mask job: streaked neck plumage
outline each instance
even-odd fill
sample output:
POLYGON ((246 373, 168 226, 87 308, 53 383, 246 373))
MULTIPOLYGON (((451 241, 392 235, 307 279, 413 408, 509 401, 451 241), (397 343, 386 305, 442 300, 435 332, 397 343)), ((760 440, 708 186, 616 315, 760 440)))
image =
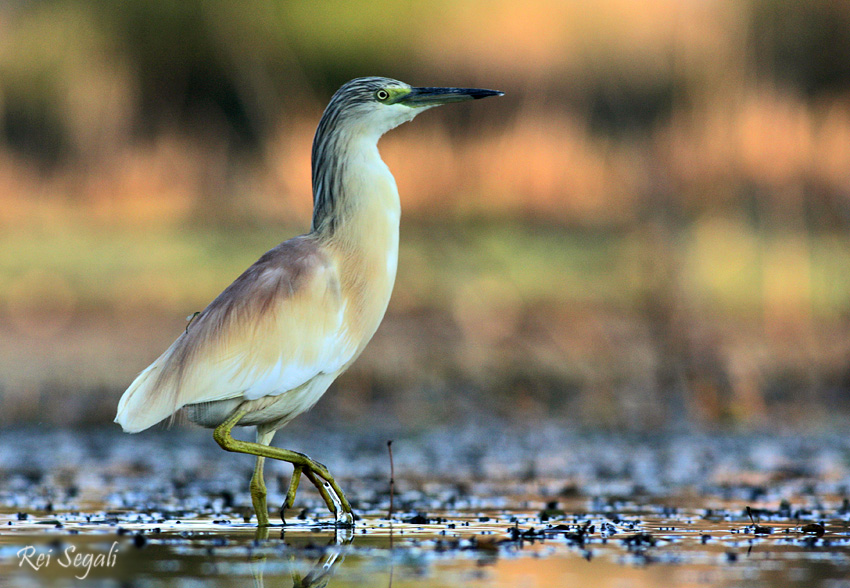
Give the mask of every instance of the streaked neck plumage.
POLYGON ((377 143, 382 133, 361 125, 329 125, 325 115, 314 139, 313 166, 314 210, 312 232, 328 249, 335 252, 343 294, 350 303, 351 320, 356 330, 363 333, 363 347, 379 325, 388 305, 395 280, 398 256, 400 209, 398 190, 391 172, 380 156, 377 143), (328 134, 328 127, 335 129, 328 134))
POLYGON ((384 133, 413 118, 428 107, 414 108, 399 104, 385 105, 375 100, 375 90, 390 82, 400 86, 405 84, 383 78, 360 78, 345 85, 332 97, 318 125, 312 148, 312 183, 314 195, 313 233, 324 239, 349 239, 357 237, 354 233, 361 229, 369 232, 369 223, 382 223, 387 214, 394 218, 396 233, 400 208, 395 180, 381 158, 376 144, 384 133))
POLYGON ((380 134, 357 126, 327 131, 334 121, 325 116, 319 126, 313 144, 313 182, 314 204, 312 231, 322 238, 340 240, 360 239, 355 233, 362 230, 367 231, 371 223, 381 223, 388 214, 397 226, 400 210, 398 191, 394 178, 380 156, 377 145, 380 134))

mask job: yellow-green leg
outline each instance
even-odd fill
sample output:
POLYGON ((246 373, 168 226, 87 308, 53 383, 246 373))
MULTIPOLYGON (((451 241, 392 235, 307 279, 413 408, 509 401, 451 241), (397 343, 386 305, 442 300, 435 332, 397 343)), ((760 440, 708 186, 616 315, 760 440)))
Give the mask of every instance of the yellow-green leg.
POLYGON ((258 459, 251 485, 252 499, 255 510, 262 506, 262 510, 257 510, 258 524, 268 525, 268 517, 265 500, 265 488, 262 479, 263 462, 258 458, 271 458, 291 463, 295 468, 284 505, 291 507, 302 471, 317 488, 335 518, 340 521, 339 507, 347 519, 346 523, 353 523, 353 511, 342 490, 324 465, 300 453, 266 445, 259 442, 254 443, 233 439, 231 430, 247 414, 247 410, 239 409, 214 430, 214 439, 224 450, 255 455, 258 459), (325 482, 335 496, 331 497, 325 482))
POLYGON ((300 480, 302 473, 302 467, 296 465, 292 474, 288 490, 283 504, 282 504, 280 513, 281 519, 285 525, 285 513, 286 509, 291 508, 294 504, 295 496, 300 480))
MULTIPOLYGON (((253 506, 258 520, 258 526, 262 527, 270 525, 266 500, 267 492, 263 475, 265 457, 257 455, 254 472, 250 483, 250 487, 253 506)), ((258 429, 257 434, 257 444, 267 446, 271 443, 272 438, 274 437, 275 431, 260 432, 258 429)))

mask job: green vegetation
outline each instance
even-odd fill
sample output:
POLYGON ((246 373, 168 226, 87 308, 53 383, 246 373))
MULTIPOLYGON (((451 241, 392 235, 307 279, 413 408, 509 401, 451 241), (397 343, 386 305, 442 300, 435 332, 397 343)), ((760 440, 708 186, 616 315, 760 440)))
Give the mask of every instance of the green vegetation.
POLYGON ((183 318, 201 308, 263 251, 304 228, 310 215, 309 145, 322 108, 339 83, 360 75, 387 75, 422 85, 466 85, 502 89, 507 95, 483 108, 436 111, 382 139, 380 149, 399 183, 404 214, 398 281, 386 323, 343 384, 352 414, 383 401, 405 416, 433 404, 437 420, 466 410, 453 404, 458 387, 471 392, 473 403, 533 416, 557 409, 596 422, 662 424, 685 413, 696 420, 762 423, 846 413, 850 303, 850 5, 832 0, 751 0, 742 2, 502 0, 305 2, 297 0, 46 0, 0 4, 0 396, 3 418, 41 418, 53 400, 67 413, 72 391, 79 393, 80 418, 91 417, 86 394, 98 389, 114 394, 182 328, 183 318))
MULTIPOLYGON (((397 293, 407 307, 446 308, 472 284, 485 284, 489 297, 516 305, 593 305, 635 312, 660 288, 655 277, 659 270, 649 235, 511 222, 480 221, 467 223, 408 223, 403 227, 397 293)), ((103 311, 116 308, 187 312, 201 308, 263 252, 299 230, 279 227, 223 228, 196 226, 137 230, 69 225, 40 230, 28 226, 0 233, 0 307, 13 295, 18 296, 19 280, 35 272, 48 274, 64 283, 78 308, 103 311)), ((680 237, 682 248, 672 270, 688 298, 695 298, 711 312, 723 315, 761 312, 765 304, 765 280, 778 280, 786 304, 805 304, 817 316, 828 320, 850 313, 850 236, 821 235, 801 244, 797 235, 764 237, 744 226, 728 225, 689 231, 680 237), (777 277, 765 276, 765 257, 775 257, 777 277)), ((52 297, 53 291, 31 292, 32 296, 52 297)))

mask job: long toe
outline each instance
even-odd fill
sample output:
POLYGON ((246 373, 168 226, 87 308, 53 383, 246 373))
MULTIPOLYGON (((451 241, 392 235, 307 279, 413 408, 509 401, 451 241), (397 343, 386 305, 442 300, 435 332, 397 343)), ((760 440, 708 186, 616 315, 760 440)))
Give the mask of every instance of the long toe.
POLYGON ((336 525, 343 528, 353 528, 355 525, 355 520, 353 512, 340 509, 338 512, 336 519, 336 525))
POLYGON ((328 489, 330 485, 316 475, 312 469, 306 468, 304 470, 304 474, 316 488, 325 502, 329 510, 334 516, 335 520, 336 520, 339 510, 338 500, 332 488, 330 493, 328 489))

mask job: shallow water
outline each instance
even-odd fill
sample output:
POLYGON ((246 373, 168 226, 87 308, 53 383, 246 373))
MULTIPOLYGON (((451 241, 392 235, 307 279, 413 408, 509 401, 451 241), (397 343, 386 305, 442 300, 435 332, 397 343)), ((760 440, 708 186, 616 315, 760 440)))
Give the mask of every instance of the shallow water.
MULTIPOLYGON (((287 517, 289 526, 274 526, 260 538, 250 518, 248 487, 252 459, 219 451, 203 431, 176 430, 131 437, 108 431, 6 431, 0 434, 0 586, 56 585, 277 586, 607 586, 804 586, 850 588, 850 444, 842 434, 718 436, 683 434, 633 437, 568 433, 553 426, 522 432, 483 428, 432 432, 394 442, 396 480, 390 521, 386 441, 380 434, 338 433, 329 438, 296 429, 301 448, 322 447, 325 460, 346 490, 360 518, 353 529, 335 529, 316 492, 304 487, 287 517)), ((271 505, 280 503, 289 468, 282 464, 267 471, 271 505)))
POLYGON ((16 514, 1 517, 8 530, 0 537, 2 585, 29 586, 34 581, 73 586, 80 578, 95 583, 238 586, 255 580, 269 586, 312 585, 349 586, 526 586, 555 586, 587 581, 599 586, 690 585, 741 586, 846 586, 850 573, 850 529, 846 518, 827 517, 824 531, 804 531, 805 522, 770 515, 758 530, 734 512, 722 511, 708 517, 704 512, 681 511, 665 515, 643 511, 570 515, 541 523, 538 512, 433 513, 439 522, 406 523, 364 516, 353 529, 335 529, 304 522, 269 529, 268 539, 257 540, 255 526, 230 518, 189 517, 178 520, 133 514, 114 514, 33 516, 18 522, 16 514), (312 578, 316 583, 297 584, 298 578, 312 578))

